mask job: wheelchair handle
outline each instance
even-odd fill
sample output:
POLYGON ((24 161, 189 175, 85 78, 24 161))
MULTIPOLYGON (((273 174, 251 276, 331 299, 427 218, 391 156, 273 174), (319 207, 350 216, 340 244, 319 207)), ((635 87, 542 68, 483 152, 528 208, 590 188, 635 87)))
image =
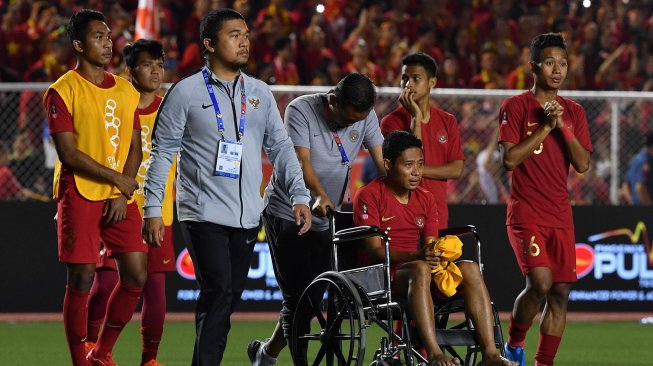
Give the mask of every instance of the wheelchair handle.
POLYGON ((353 241, 377 236, 381 236, 385 238, 387 235, 376 226, 361 226, 339 230, 334 236, 334 242, 349 241, 353 241))

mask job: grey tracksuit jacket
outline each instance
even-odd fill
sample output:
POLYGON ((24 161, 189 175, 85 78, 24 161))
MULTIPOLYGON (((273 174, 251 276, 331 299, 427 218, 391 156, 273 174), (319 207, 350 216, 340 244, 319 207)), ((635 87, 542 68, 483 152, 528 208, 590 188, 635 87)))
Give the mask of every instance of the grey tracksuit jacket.
MULTIPOLYGON (((264 149, 277 174, 284 182, 293 205, 298 204, 309 205, 310 193, 305 186, 301 169, 294 150, 293 144, 285 129, 274 98, 268 86, 261 81, 242 73, 246 94, 246 115, 240 178, 235 179, 214 174, 220 136, 215 112, 201 71, 175 83, 167 93, 159 108, 153 138, 150 165, 146 176, 144 189, 145 193, 144 218, 160 217, 166 179, 175 153, 179 152, 178 171, 176 180, 178 220, 183 221, 196 221, 209 222, 236 228, 253 228, 259 224, 263 203, 260 191, 262 179, 262 149, 264 149)), ((211 75, 213 88, 224 122, 224 140, 236 141, 241 109, 241 85, 239 79, 232 81, 219 81, 211 75)))

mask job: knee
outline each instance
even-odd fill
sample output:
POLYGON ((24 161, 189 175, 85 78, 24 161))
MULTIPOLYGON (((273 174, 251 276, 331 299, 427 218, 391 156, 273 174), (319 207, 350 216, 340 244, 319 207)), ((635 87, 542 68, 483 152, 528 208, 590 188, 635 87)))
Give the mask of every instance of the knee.
POLYGON ((570 291, 570 286, 567 284, 556 284, 551 287, 551 289, 547 295, 547 302, 555 305, 564 306, 567 304, 570 291))
POLYGON ((72 288, 79 291, 86 292, 90 291, 93 283, 95 273, 94 268, 77 268, 73 270, 69 270, 68 274, 67 285, 72 288))
POLYGON ((529 284, 528 289, 531 293, 539 299, 543 299, 548 296, 551 290, 552 286, 552 282, 549 280, 538 280, 540 281, 535 281, 529 284))
POLYGON ((471 261, 462 261, 456 264, 460 270, 463 277, 464 282, 467 280, 475 284, 478 284, 478 282, 483 280, 478 263, 471 261))
POLYGON ((141 272, 135 273, 129 273, 125 274, 121 280, 125 283, 133 287, 142 288, 145 286, 147 279, 147 274, 146 270, 141 272))
POLYGON ((418 261, 413 263, 411 270, 410 281, 410 286, 419 285, 428 285, 431 280, 431 268, 426 261, 418 261))

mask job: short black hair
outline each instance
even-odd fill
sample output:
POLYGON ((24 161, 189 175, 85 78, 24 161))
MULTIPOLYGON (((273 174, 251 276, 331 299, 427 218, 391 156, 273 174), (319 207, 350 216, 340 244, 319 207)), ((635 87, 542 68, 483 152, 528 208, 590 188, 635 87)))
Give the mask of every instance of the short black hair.
POLYGON ((434 58, 427 54, 422 52, 406 55, 401 62, 405 66, 422 66, 431 78, 437 76, 437 64, 434 58))
POLYGON ((562 48, 566 53, 567 49, 563 37, 558 33, 547 33, 545 34, 541 34, 533 38, 530 47, 531 61, 536 63, 541 61, 541 51, 546 48, 553 47, 562 48))
POLYGON ((95 10, 89 9, 83 9, 72 15, 69 21, 67 28, 67 32, 71 45, 74 40, 84 41, 86 36, 88 32, 88 26, 91 21, 97 21, 106 22, 106 17, 100 12, 95 10))
POLYGON ((122 51, 125 62, 127 66, 134 69, 137 65, 136 63, 139 56, 142 52, 146 52, 154 59, 160 59, 164 60, 164 52, 162 43, 156 40, 146 39, 138 39, 135 43, 126 45, 122 51))
POLYGON ((372 109, 376 101, 376 91, 372 80, 368 77, 359 73, 350 73, 341 79, 332 91, 335 96, 337 101, 342 107, 351 106, 358 112, 363 112, 372 109))
POLYGON ((422 149, 422 141, 407 131, 397 130, 386 136, 382 146, 382 154, 384 159, 387 159, 393 163, 395 162, 397 158, 401 156, 404 151, 410 148, 416 147, 422 149))
POLYGON ((243 16, 238 12, 229 8, 223 8, 221 9, 211 11, 205 15, 200 24, 200 46, 202 55, 205 55, 207 51, 204 45, 203 40, 207 38, 211 39, 214 43, 217 39, 217 33, 221 30, 224 23, 228 21, 240 19, 245 20, 243 16))

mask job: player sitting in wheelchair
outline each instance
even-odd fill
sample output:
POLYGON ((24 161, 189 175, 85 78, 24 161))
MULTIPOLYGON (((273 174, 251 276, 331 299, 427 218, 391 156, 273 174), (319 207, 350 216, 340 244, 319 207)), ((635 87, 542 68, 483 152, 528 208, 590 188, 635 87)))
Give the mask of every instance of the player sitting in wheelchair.
MULTIPOLYGON (((434 307, 434 298, 457 293, 464 299, 465 311, 474 325, 477 338, 481 346, 482 360, 481 365, 518 365, 500 356, 495 343, 493 328, 493 315, 490 298, 477 263, 470 261, 455 262, 462 277, 436 286, 433 271, 443 270, 441 265, 443 250, 435 246, 438 241, 438 229, 437 208, 434 196, 419 186, 423 171, 424 161, 421 140, 404 131, 396 131, 387 136, 383 144, 383 157, 387 176, 378 178, 359 190, 354 202, 354 225, 359 226, 376 226, 387 233, 390 240, 391 288, 394 294, 407 300, 407 311, 415 321, 417 330, 431 366, 451 366, 461 363, 458 359, 445 356, 436 339, 434 307)), ((384 250, 382 239, 378 237, 364 239, 368 261, 383 262, 384 250)))

